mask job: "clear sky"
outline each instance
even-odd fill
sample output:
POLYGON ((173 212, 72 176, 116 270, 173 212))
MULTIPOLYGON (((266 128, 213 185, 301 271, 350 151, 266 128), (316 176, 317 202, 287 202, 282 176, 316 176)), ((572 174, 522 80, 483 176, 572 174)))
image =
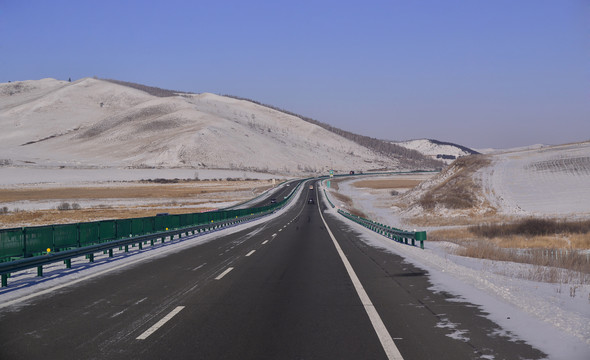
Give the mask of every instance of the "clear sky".
POLYGON ((454 142, 475 148, 505 148, 539 143, 556 144, 590 139, 590 0, 498 0, 282 1, 278 0, 260 1, 128 1, 0 0, 0 82, 46 78, 71 79, 94 76, 129 81, 176 90, 238 95, 283 108, 347 130, 378 138, 394 140, 429 138, 454 142))

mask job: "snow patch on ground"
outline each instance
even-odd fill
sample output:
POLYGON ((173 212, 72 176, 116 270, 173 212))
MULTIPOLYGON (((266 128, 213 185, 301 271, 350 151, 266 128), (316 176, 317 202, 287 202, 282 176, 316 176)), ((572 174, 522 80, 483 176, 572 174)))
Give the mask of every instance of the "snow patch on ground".
POLYGON ((428 139, 419 139, 415 140, 411 140, 400 142, 396 142, 395 144, 409 149, 417 151, 424 155, 431 157, 431 158, 440 160, 447 164, 451 163, 458 157, 470 155, 470 153, 457 146, 450 144, 438 144, 428 139))
POLYGON ((456 323, 452 323, 449 319, 445 318, 441 318, 441 320, 436 326, 437 328, 441 328, 454 330, 452 333, 445 335, 456 340, 458 340, 466 342, 470 341, 470 337, 466 336, 468 334, 468 330, 464 330, 458 329, 457 328, 459 324, 456 323))

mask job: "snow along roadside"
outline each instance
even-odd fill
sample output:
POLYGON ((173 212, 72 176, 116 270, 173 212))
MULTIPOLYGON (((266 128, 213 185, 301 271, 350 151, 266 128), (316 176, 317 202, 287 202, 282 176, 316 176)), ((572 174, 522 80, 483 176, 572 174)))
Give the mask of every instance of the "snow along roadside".
MULTIPOLYGON (((590 358, 590 286, 581 284, 576 290, 578 295, 574 297, 569 296, 569 291, 557 292, 555 287, 560 285, 518 279, 492 272, 480 261, 447 254, 434 244, 427 242, 426 250, 397 243, 344 218, 326 203, 329 209, 325 212, 346 222, 351 228, 361 234, 361 239, 370 245, 401 256, 407 261, 418 267, 428 271, 428 276, 433 285, 431 289, 450 293, 468 302, 481 306, 490 319, 507 331, 548 354, 550 359, 583 360, 590 358)), ((503 262, 493 262, 496 266, 503 267, 503 273, 510 274, 523 264, 503 262)))

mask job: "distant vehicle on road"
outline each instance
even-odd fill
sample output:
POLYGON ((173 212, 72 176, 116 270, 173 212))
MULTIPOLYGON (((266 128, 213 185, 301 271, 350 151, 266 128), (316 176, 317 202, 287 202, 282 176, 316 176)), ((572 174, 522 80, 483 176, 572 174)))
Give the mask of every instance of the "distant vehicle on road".
POLYGON ((313 190, 314 189, 313 185, 309 185, 309 190, 313 190))
POLYGON ((355 174, 355 171, 349 171, 351 172, 348 174, 353 175, 355 174))
POLYGON ((309 198, 308 203, 309 204, 314 204, 314 199, 313 198, 309 198))
POLYGON ((276 198, 271 198, 270 203, 272 204, 276 204, 277 201, 276 198))

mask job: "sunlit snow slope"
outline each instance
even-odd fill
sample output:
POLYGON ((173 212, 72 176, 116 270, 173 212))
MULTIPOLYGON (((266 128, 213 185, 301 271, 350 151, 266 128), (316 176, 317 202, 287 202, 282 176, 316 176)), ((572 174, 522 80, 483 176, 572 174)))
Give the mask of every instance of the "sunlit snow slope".
POLYGON ((103 80, 85 78, 71 83, 52 79, 35 80, 0 84, 0 165, 103 167, 112 166, 141 168, 152 167, 175 167, 236 169, 293 174, 326 172, 330 169, 345 172, 352 170, 401 169, 399 158, 383 155, 300 118, 247 101, 207 93, 191 94, 180 93, 172 96, 158 97, 137 89, 103 80))
POLYGON ((483 182, 485 193, 490 202, 503 213, 529 215, 590 215, 590 142, 579 143, 497 154, 491 156, 492 164, 480 170, 479 175, 483 182))

